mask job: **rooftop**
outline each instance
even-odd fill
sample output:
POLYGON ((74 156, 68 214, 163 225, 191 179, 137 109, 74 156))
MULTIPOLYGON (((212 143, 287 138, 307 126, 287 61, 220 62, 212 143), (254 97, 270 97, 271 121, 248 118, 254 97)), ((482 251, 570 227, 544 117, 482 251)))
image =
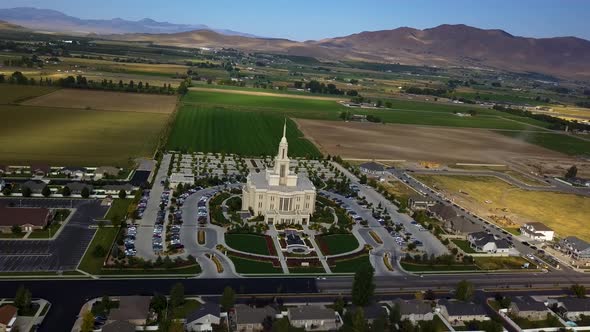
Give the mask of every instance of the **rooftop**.
POLYGON ((275 309, 269 306, 266 306, 262 308, 254 308, 243 304, 239 304, 234 307, 235 312, 235 316, 236 324, 255 324, 262 323, 266 317, 270 317, 274 318, 278 312, 275 309))
POLYGON ((433 310, 430 304, 423 301, 417 300, 408 300, 398 299, 394 301, 394 304, 399 304, 400 308, 401 315, 419 314, 423 315, 432 312, 433 310))
POLYGON ((361 164, 360 163, 359 167, 365 169, 372 171, 384 171, 385 169, 386 168, 382 165, 375 162, 369 162, 361 164))
POLYGON ((531 227, 536 231, 553 231, 552 229, 548 227, 544 224, 539 222, 531 222, 533 223, 528 223, 524 226, 528 226, 531 227))
POLYGON ((486 311, 481 305, 469 302, 455 301, 441 300, 439 302, 439 306, 444 306, 446 309, 449 316, 475 316, 486 315, 486 311))
POLYGON ((590 312, 590 299, 586 298, 577 298, 567 297, 569 298, 564 298, 560 300, 560 301, 567 310, 567 311, 574 312, 578 312, 583 311, 590 312))
POLYGON ((122 321, 118 320, 111 323, 105 324, 101 331, 104 332, 134 332, 136 329, 135 325, 132 324, 126 321, 122 321))
POLYGON ((15 306, 8 304, 0 307, 0 324, 7 325, 9 324, 13 317, 17 314, 17 310, 18 310, 15 306))
POLYGON ((301 306, 294 308, 289 308, 288 311, 289 318, 292 320, 335 320, 336 315, 333 309, 326 308, 322 306, 314 305, 310 305, 308 306, 301 306))
POLYGON ((438 203, 428 209, 431 213, 438 215, 439 217, 443 219, 448 220, 458 215, 454 208, 448 205, 440 203, 438 203))
POLYGON ((523 297, 516 297, 512 299, 512 303, 517 306, 518 310, 521 311, 546 311, 547 309, 544 303, 536 301, 532 298, 529 296, 525 296, 523 297))
POLYGON ((120 297, 119 308, 111 310, 109 317, 110 320, 136 320, 147 319, 149 312, 149 308, 151 300, 151 296, 124 296, 120 297))
POLYGON ((298 173, 297 180, 297 185, 292 187, 284 186, 272 186, 268 183, 265 172, 256 173, 252 172, 249 176, 251 182, 256 189, 264 189, 285 192, 292 192, 310 190, 315 190, 315 187, 308 177, 298 173))
POLYGON ((43 226, 47 225, 47 218, 50 212, 50 210, 46 208, 30 208, 6 207, 0 206, 0 226, 26 225, 43 226))
POLYGON ((206 302, 199 307, 199 309, 187 314, 186 318, 187 322, 191 322, 201 318, 207 315, 211 315, 216 317, 220 317, 220 307, 217 303, 206 302))

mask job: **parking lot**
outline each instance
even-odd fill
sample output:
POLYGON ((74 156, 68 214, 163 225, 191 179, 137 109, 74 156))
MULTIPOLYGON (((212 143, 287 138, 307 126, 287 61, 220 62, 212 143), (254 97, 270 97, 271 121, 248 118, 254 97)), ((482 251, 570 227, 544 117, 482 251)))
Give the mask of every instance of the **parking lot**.
POLYGON ((7 200, 16 206, 29 207, 64 208, 74 208, 75 210, 69 222, 64 226, 58 237, 52 240, 0 240, 0 272, 57 271, 61 270, 65 271, 75 269, 92 239, 96 230, 88 227, 95 224, 95 220, 101 219, 109 209, 97 200, 35 199, 20 199, 12 198, 7 200))

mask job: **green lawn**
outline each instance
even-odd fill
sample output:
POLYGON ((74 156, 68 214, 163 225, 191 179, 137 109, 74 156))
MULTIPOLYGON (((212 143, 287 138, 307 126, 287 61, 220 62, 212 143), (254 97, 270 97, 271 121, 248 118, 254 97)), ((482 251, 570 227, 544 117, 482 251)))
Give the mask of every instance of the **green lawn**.
POLYGON ((498 131, 500 134, 520 139, 530 143, 544 147, 548 149, 564 153, 570 155, 590 155, 590 142, 574 137, 566 135, 554 133, 534 132, 528 132, 525 134, 518 132, 514 132, 498 131))
POLYGON ((115 199, 112 204, 105 216, 105 219, 110 220, 114 217, 121 218, 123 218, 127 213, 129 205, 132 203, 133 199, 131 198, 127 198, 123 199, 115 199))
POLYGON ((200 308, 201 304, 196 300, 188 299, 190 300, 185 300, 184 304, 178 307, 172 309, 172 315, 174 319, 184 319, 188 316, 187 315, 200 308))
POLYGON ((247 259, 235 256, 230 254, 228 256, 232 261, 238 273, 247 274, 263 274, 278 273, 282 273, 282 268, 275 268, 272 263, 268 262, 258 261, 247 259))
POLYGON ((92 274, 100 274, 105 258, 106 257, 95 257, 93 254, 94 248, 100 245, 108 252, 110 249, 116 237, 119 230, 118 228, 105 227, 98 229, 93 239, 80 263, 78 267, 79 269, 92 274))
MULTIPOLYGON (((228 107, 196 106, 188 105, 180 108, 171 134, 168 143, 168 149, 205 152, 223 152, 254 156, 265 155, 275 155, 277 151, 282 132, 285 116, 278 113, 258 112, 242 112, 228 107)), ((298 129, 293 121, 287 120, 287 136, 289 143, 289 156, 308 156, 313 157, 320 156, 318 149, 309 141, 303 138, 303 134, 298 129)))
POLYGON ((34 162, 42 162, 54 165, 67 165, 76 166, 101 165, 128 166, 132 160, 138 157, 151 157, 157 145, 159 137, 167 122, 168 114, 109 111, 96 111, 76 109, 10 105, 0 105, 0 133, 0 164, 24 165, 34 162))
POLYGON ((265 238, 264 236, 252 234, 239 234, 225 233, 225 239, 226 243, 230 248, 241 251, 257 254, 266 255, 270 255, 265 238))
POLYGON ((370 264, 369 260, 369 256, 366 254, 356 258, 340 260, 335 261, 337 266, 331 267, 331 271, 335 273, 353 273, 357 271, 359 267, 366 264, 370 264))
POLYGON ((559 327, 563 327, 563 326, 556 317, 548 313, 547 314, 547 318, 542 320, 531 320, 524 318, 518 317, 514 315, 510 315, 510 318, 519 326, 523 329, 537 329, 542 328, 559 327))
POLYGON ((50 226, 42 230, 36 230, 31 233, 28 238, 49 238, 53 237, 62 226, 62 223, 58 222, 59 221, 55 221, 50 224, 50 226))
POLYGON ((27 233, 23 232, 19 234, 7 233, 0 233, 0 239, 19 239, 23 237, 23 236, 27 233))
POLYGON ((476 265, 438 265, 418 264, 410 263, 401 261, 401 265, 406 271, 415 272, 432 272, 439 271, 443 272, 454 271, 465 271, 480 270, 476 265))
POLYGON ((453 239, 452 242, 456 245, 462 250, 466 253, 475 253, 476 251, 471 248, 469 242, 465 240, 453 239))
POLYGON ((326 273, 326 272, 323 267, 290 267, 289 270, 290 273, 299 274, 304 274, 308 273, 310 274, 323 273, 321 274, 326 273))
POLYGON ((358 248, 359 244, 354 235, 350 234, 333 234, 331 235, 321 236, 317 236, 316 239, 319 243, 318 244, 323 254, 328 255, 333 255, 340 254, 352 251, 358 248))

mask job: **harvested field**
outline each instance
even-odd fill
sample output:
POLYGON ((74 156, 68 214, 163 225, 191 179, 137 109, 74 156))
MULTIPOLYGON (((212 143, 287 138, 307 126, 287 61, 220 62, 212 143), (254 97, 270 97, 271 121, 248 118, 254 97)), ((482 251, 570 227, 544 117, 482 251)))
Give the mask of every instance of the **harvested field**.
POLYGON ((131 112, 152 113, 169 114, 173 112, 176 104, 177 97, 168 95, 148 94, 88 90, 71 89, 62 89, 24 102, 23 105, 34 106, 59 107, 68 108, 131 112))
POLYGON ((4 104, 17 103, 49 93, 58 89, 53 87, 39 86, 28 86, 22 85, 4 84, 0 84, 0 104, 4 104))
POLYGON ((324 154, 339 155, 344 158, 385 159, 423 161, 433 161, 446 163, 457 162, 488 163, 503 163, 517 157, 521 158, 529 156, 554 157, 565 157, 562 154, 493 132, 489 130, 469 128, 452 128, 391 124, 386 125, 370 123, 323 121, 300 119, 296 119, 300 129, 308 139, 315 143, 324 154))
POLYGON ((324 100, 335 101, 342 100, 343 98, 332 97, 328 97, 313 95, 290 94, 286 93, 267 92, 252 90, 238 90, 230 89, 208 88, 196 87, 192 87, 188 89, 192 91, 214 92, 218 93, 235 94, 256 96, 279 97, 283 98, 306 99, 324 100))

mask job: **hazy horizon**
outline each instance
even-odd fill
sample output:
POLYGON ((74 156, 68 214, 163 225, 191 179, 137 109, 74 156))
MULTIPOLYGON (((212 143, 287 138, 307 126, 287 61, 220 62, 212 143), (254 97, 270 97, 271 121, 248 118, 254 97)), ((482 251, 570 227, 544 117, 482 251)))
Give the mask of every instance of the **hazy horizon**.
POLYGON ((180 24, 203 24, 216 29, 228 29, 265 37, 286 38, 300 41, 342 36, 365 31, 393 29, 404 26, 421 29, 430 28, 443 24, 464 24, 484 29, 501 29, 513 35, 538 38, 572 36, 590 40, 590 25, 579 13, 590 12, 590 2, 570 1, 567 7, 557 1, 522 1, 515 3, 506 2, 454 0, 442 2, 434 0, 415 1, 410 4, 397 1, 374 0, 366 1, 360 7, 356 1, 346 0, 333 3, 304 0, 296 2, 278 1, 270 3, 260 0, 251 1, 247 3, 233 3, 228 0, 223 0, 212 3, 197 3, 187 0, 179 0, 167 2, 149 0, 143 1, 132 0, 110 5, 99 2, 79 2, 71 0, 55 0, 50 3, 42 0, 4 0, 0 8, 31 7, 56 10, 68 15, 85 19, 106 19, 121 18, 135 21, 146 18, 180 24))

